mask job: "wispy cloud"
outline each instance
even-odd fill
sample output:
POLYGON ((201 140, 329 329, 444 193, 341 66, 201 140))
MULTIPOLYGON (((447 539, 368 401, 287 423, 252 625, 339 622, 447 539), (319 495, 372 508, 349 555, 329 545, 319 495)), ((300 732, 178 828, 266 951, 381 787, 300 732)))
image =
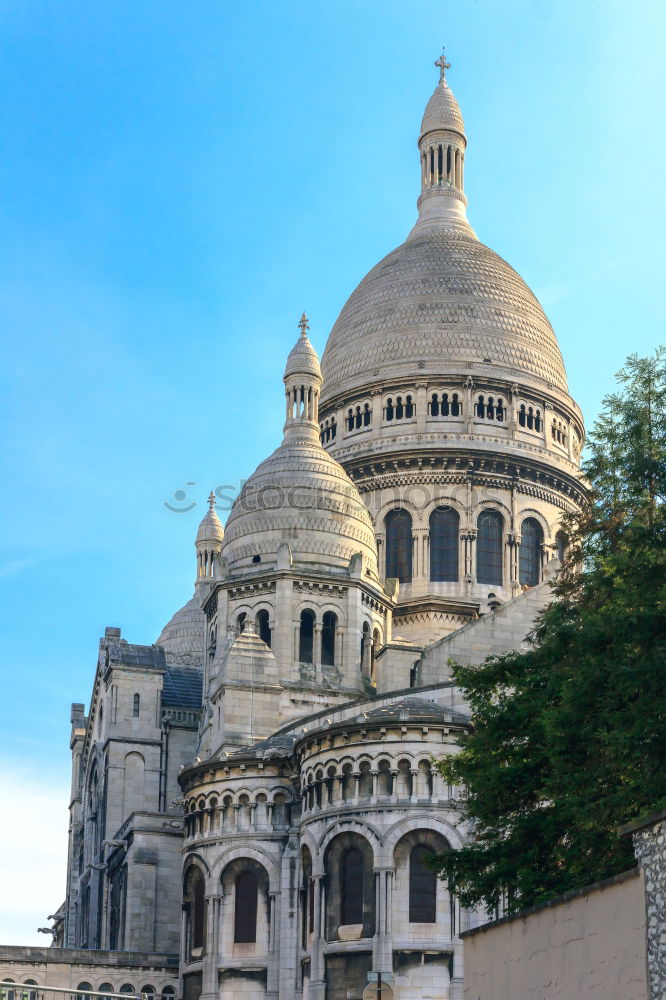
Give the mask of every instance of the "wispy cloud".
POLYGON ((0 577, 5 577, 13 575, 31 567, 36 564, 36 560, 32 559, 21 559, 19 560, 12 560, 3 564, 0 564, 0 577))

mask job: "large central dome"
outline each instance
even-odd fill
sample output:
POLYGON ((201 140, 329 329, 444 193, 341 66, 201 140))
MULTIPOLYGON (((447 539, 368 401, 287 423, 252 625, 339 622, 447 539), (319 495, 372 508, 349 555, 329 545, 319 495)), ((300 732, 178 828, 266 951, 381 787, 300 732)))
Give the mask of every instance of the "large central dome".
POLYGON ((524 281, 504 260, 470 234, 437 227, 414 235, 382 260, 367 275, 346 302, 332 330, 322 359, 323 395, 327 401, 339 393, 389 377, 415 377, 420 369, 433 375, 458 365, 467 368, 489 363, 505 378, 523 380, 526 375, 567 392, 565 368, 554 332, 539 303, 524 281))
POLYGON ((530 385, 541 392, 553 388, 567 393, 566 374, 556 337, 536 297, 520 277, 503 259, 479 242, 466 217, 467 200, 464 193, 464 166, 467 146, 462 115, 445 77, 446 60, 440 59, 441 79, 426 107, 418 143, 421 169, 421 189, 418 220, 407 240, 373 268, 348 299, 333 328, 322 358, 324 409, 338 397, 379 384, 455 374, 477 374, 481 365, 484 376, 530 385))

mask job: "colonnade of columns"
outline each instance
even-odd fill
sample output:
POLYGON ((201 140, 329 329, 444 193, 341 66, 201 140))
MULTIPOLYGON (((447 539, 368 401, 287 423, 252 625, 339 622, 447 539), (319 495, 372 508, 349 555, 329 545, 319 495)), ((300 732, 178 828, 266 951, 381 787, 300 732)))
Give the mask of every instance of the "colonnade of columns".
POLYGON ((427 145, 421 149, 422 191, 438 185, 448 184, 462 191, 464 187, 464 152, 456 145, 439 142, 427 145))

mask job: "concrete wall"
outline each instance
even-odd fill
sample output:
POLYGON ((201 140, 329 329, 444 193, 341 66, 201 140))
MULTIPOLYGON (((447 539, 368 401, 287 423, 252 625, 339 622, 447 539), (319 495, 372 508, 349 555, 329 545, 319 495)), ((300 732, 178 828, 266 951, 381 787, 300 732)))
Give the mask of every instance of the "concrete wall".
POLYGON ((437 683, 450 678, 449 660, 465 665, 481 663, 488 655, 500 655, 510 650, 524 648, 524 640, 532 628, 537 615, 552 599, 551 583, 545 582, 522 593, 497 609, 488 613, 430 646, 424 651, 419 667, 419 686, 437 683))
POLYGON ((541 907, 464 933, 465 1000, 608 1000, 647 1000, 646 969, 646 948, 645 885, 642 873, 633 871, 589 888, 561 897, 541 907))

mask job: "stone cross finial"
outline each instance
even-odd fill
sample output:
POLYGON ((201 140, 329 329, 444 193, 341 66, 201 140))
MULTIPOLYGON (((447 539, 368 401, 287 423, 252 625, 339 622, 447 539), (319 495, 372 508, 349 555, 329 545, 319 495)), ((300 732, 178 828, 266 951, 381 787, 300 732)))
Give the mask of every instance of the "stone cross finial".
POLYGON ((440 82, 445 82, 445 74, 446 70, 450 68, 451 64, 446 60, 444 47, 443 46, 442 54, 439 58, 434 65, 440 69, 440 82))
POLYGON ((215 495, 213 491, 211 491, 207 499, 207 501, 209 506, 209 510, 211 514, 215 507, 216 503, 216 499, 215 495))
POLYGON ((301 336, 306 337, 309 326, 308 320, 304 311, 298 325, 301 331, 301 336))

